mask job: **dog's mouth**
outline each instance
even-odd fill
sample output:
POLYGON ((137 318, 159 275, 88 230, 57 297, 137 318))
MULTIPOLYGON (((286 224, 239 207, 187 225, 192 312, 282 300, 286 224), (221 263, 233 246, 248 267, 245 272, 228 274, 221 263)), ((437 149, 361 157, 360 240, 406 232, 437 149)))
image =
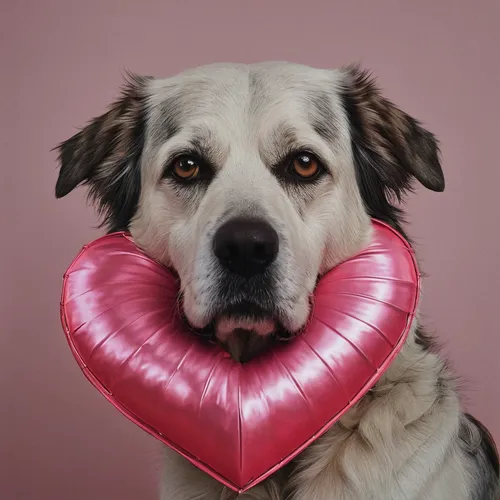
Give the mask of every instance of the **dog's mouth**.
POLYGON ((229 306, 217 312, 214 319, 205 327, 194 331, 207 340, 221 344, 235 360, 244 363, 253 358, 276 342, 288 341, 295 334, 286 330, 279 319, 279 315, 252 302, 244 301, 229 306))

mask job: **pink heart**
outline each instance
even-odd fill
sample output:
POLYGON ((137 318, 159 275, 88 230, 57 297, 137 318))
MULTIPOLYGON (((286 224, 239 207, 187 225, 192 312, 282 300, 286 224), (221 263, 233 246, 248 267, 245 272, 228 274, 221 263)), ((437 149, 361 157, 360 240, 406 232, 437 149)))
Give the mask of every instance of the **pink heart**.
POLYGON ((243 365, 232 360, 219 346, 205 343, 189 332, 177 313, 178 281, 169 270, 146 256, 125 232, 107 235, 84 247, 65 274, 61 305, 61 318, 72 352, 87 378, 117 408, 131 420, 222 483, 239 492, 249 489, 283 466, 326 431, 373 386, 399 351, 406 337, 415 314, 420 288, 420 278, 412 249, 400 235, 383 223, 373 221, 373 238, 369 246, 353 258, 336 267, 321 279, 315 292, 314 308, 305 331, 295 339, 266 352, 243 365))

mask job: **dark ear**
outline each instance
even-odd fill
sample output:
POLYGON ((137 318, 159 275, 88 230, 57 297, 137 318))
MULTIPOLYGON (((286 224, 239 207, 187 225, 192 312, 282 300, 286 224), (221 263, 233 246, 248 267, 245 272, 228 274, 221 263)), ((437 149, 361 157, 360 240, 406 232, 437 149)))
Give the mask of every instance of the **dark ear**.
POLYGON ((69 139, 58 146, 60 169, 55 192, 57 198, 64 197, 79 185, 84 184, 89 185, 89 195, 96 203, 111 231, 127 229, 126 228, 135 211, 140 191, 140 177, 139 166, 144 140, 146 97, 146 82, 150 79, 129 74, 119 100, 112 104, 107 112, 91 121, 85 128, 69 139))
POLYGON ((358 173, 358 178, 365 202, 372 213, 373 217, 383 218, 383 212, 394 208, 390 202, 392 195, 400 200, 403 194, 411 188, 413 178, 417 179, 423 186, 434 191, 443 191, 445 186, 443 172, 440 164, 438 143, 433 134, 423 128, 419 123, 383 97, 369 74, 354 65, 343 69, 344 81, 342 96, 350 126, 353 153, 358 173))

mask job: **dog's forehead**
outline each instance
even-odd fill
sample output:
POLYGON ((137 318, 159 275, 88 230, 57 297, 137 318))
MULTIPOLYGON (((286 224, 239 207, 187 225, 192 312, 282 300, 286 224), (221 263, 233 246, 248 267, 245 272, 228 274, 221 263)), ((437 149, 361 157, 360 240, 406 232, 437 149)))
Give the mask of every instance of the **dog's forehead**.
POLYGON ((296 64, 286 63, 260 63, 247 65, 239 64, 220 64, 204 66, 186 71, 170 78, 152 80, 150 89, 154 103, 159 104, 173 95, 182 95, 199 104, 220 104, 233 99, 252 98, 266 102, 275 100, 284 94, 288 96, 297 96, 330 91, 339 79, 339 70, 324 70, 296 64))
POLYGON ((155 79, 150 82, 150 113, 153 125, 161 141, 165 134, 172 135, 182 127, 217 124, 218 129, 239 130, 250 127, 266 128, 307 122, 321 135, 329 134, 336 120, 335 91, 340 82, 341 75, 340 71, 318 69, 296 64, 284 63, 260 63, 251 65, 235 64, 220 64, 196 68, 167 79, 155 79))

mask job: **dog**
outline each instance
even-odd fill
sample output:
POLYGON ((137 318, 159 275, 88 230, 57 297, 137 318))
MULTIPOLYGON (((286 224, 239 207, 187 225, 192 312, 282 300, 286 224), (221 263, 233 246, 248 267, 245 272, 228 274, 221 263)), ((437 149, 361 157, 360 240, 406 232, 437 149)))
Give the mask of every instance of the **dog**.
MULTIPOLYGON (((280 61, 255 64, 218 64, 192 69, 166 79, 128 75, 120 98, 73 137, 58 146, 60 167, 55 193, 61 199, 81 184, 88 186, 90 198, 96 205, 109 232, 127 230, 147 254, 175 270, 181 281, 181 312, 194 331, 222 343, 234 357, 244 363, 277 339, 293 337, 304 325, 310 312, 310 297, 320 276, 360 250, 371 238, 371 217, 385 222, 405 236, 402 202, 416 180, 431 191, 442 192, 445 184, 436 137, 383 96, 371 74, 354 65, 328 71, 280 61)), ((240 496, 246 500, 490 500, 500 498, 498 454, 491 435, 481 423, 462 409, 455 377, 416 318, 403 349, 375 386, 334 426, 279 472, 240 496)), ((167 449, 161 489, 161 500, 229 500, 237 496, 175 453, 167 449)))

